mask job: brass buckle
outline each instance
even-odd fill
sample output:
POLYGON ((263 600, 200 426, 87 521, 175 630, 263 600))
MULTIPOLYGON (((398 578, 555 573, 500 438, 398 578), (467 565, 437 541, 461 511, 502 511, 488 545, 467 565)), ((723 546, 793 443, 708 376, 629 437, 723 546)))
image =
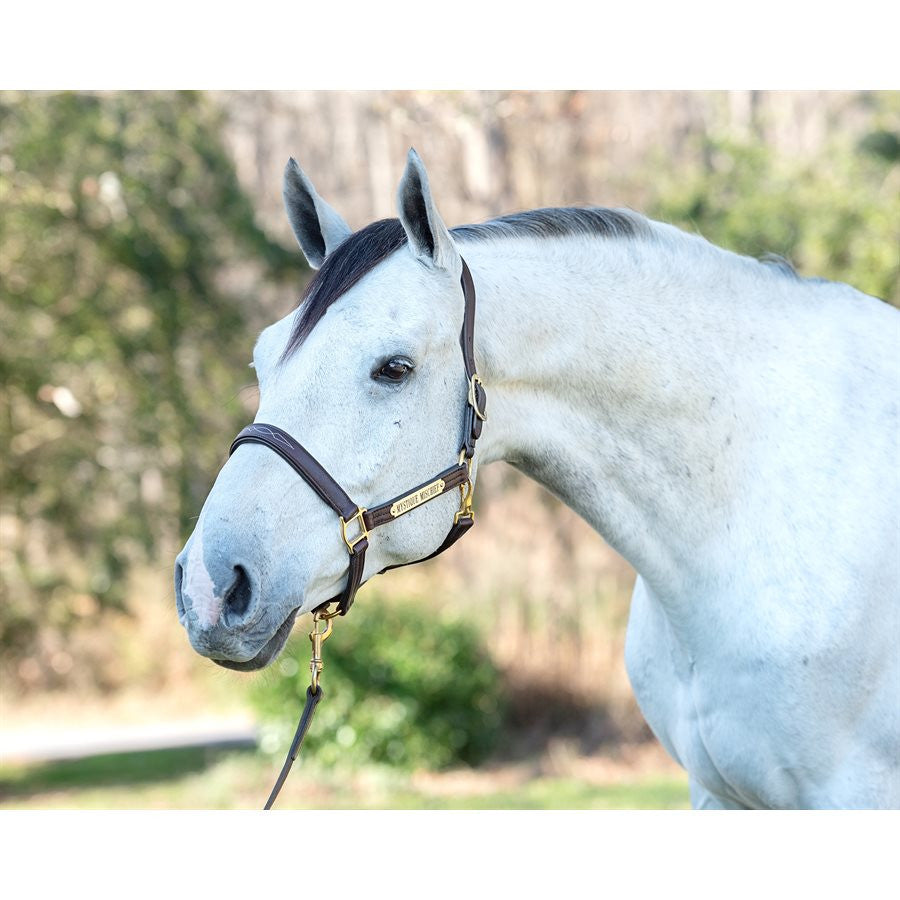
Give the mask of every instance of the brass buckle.
POLYGON ((472 407, 477 417, 482 421, 486 421, 486 414, 482 413, 477 404, 476 384, 480 384, 483 388, 483 382, 476 372, 470 378, 468 392, 468 402, 472 407))
POLYGON ((342 516, 339 516, 341 524, 343 540, 351 555, 355 555, 355 547, 365 538, 369 538, 369 532, 366 527, 364 521, 365 508, 359 507, 354 515, 349 520, 345 520, 342 516), (360 533, 352 539, 348 537, 347 527, 356 520, 360 529, 360 533))

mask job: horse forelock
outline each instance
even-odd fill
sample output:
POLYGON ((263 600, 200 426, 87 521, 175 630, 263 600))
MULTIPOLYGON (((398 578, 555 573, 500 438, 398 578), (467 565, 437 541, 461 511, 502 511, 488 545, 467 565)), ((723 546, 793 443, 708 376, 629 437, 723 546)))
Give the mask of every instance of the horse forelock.
POLYGON ((300 301, 300 309, 287 344, 281 358, 286 359, 295 352, 332 305, 355 284, 388 256, 407 242, 407 235, 398 219, 384 219, 375 222, 350 235, 330 254, 326 257, 321 267, 309 283, 300 301))

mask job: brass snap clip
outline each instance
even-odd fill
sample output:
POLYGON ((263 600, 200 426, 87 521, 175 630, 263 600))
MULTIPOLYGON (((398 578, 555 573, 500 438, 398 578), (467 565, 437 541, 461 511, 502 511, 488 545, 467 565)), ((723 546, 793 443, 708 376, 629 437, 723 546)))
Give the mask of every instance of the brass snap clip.
POLYGON ((474 520, 474 512, 472 503, 473 495, 473 486, 471 480, 467 479, 460 487, 461 496, 459 509, 454 516, 454 525, 458 524, 460 518, 468 518, 474 520))
POLYGON ((468 518, 474 521, 473 497, 474 491, 474 487, 471 477, 471 462, 465 460, 465 448, 460 451, 459 460, 460 465, 465 464, 467 469, 468 476, 464 482, 459 485, 460 495, 460 506, 454 517, 454 525, 458 524, 461 518, 468 518))
POLYGON ((337 609, 333 612, 317 611, 313 613, 313 630, 308 634, 312 645, 310 666, 311 676, 311 688, 314 695, 318 690, 319 676, 323 670, 322 647, 324 642, 331 634, 333 630, 333 619, 338 613, 337 609), (319 630, 319 622, 325 622, 324 630, 319 630))

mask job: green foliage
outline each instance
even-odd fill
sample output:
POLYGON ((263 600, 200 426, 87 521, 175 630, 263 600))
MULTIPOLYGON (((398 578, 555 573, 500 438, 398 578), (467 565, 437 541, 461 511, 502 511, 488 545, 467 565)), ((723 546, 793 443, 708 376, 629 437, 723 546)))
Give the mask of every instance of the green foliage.
POLYGON ((270 242, 254 223, 252 205, 241 192, 231 160, 221 142, 222 114, 209 99, 192 93, 14 94, 0 94, 0 377, 0 434, 6 455, 0 478, 0 547, 4 596, 0 611, 0 648, 7 665, 27 654, 41 660, 40 641, 60 646, 73 623, 122 604, 126 576, 133 565, 173 553, 200 505, 223 454, 224 442, 247 416, 238 399, 241 383, 252 382, 246 373, 252 300, 232 287, 237 266, 255 269, 255 282, 299 265, 295 255, 270 242))
POLYGON ((876 95, 871 101, 880 107, 874 117, 877 127, 856 144, 843 132, 832 137, 817 154, 795 159, 776 152, 760 140, 743 142, 707 135, 698 137, 693 164, 676 172, 662 160, 652 174, 657 201, 646 211, 653 217, 699 233, 713 243, 756 258, 771 252, 789 259, 803 276, 816 276, 844 282, 900 307, 900 153, 900 110, 895 97, 876 95))
MULTIPOLYGON (((438 768, 455 763, 475 764, 490 754, 499 739, 503 713, 500 676, 481 643, 475 629, 459 621, 444 621, 412 604, 385 604, 369 593, 356 603, 351 615, 337 621, 334 632, 325 645, 322 684, 325 696, 317 709, 314 724, 306 738, 303 752, 324 764, 382 762, 397 766, 438 768)), ((306 696, 309 679, 309 641, 304 637, 289 644, 276 664, 252 683, 251 699, 266 723, 263 746, 277 756, 286 752, 306 696)))

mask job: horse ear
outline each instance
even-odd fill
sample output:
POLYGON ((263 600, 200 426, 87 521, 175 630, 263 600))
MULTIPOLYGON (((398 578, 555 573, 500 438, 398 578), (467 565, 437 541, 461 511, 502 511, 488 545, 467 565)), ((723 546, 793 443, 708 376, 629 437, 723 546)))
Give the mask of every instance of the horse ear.
POLYGON ((461 270, 461 259, 449 231, 440 216, 432 198, 425 166, 415 150, 411 148, 408 155, 407 164, 398 189, 397 198, 399 217, 409 240, 409 246, 416 257, 427 264, 459 274, 461 270))
POLYGON ((353 232, 339 214, 319 196, 311 182, 294 159, 290 158, 285 168, 283 183, 283 196, 287 214, 297 240, 311 268, 319 269, 327 256, 353 232))

